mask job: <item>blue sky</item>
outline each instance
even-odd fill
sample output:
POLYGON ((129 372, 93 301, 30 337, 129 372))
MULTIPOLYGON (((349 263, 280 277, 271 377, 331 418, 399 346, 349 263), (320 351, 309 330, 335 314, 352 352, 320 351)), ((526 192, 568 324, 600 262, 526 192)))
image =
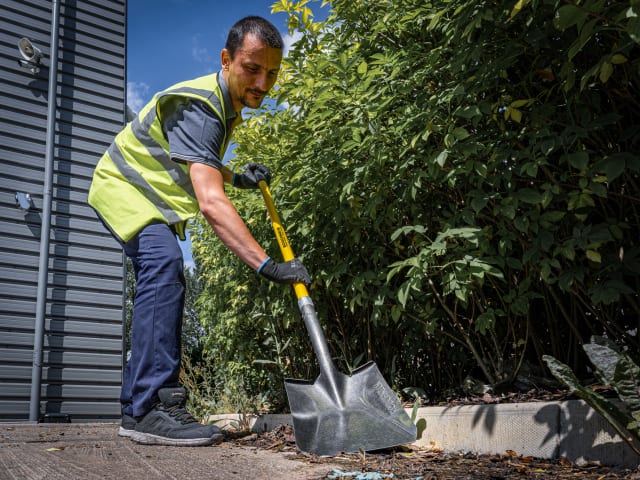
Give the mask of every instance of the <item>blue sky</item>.
MULTIPOLYGON (((227 2, 207 0, 128 0, 127 29, 127 103, 135 113, 158 91, 178 82, 221 70, 220 53, 224 46, 229 29, 239 19, 248 15, 260 15, 271 21, 281 32, 285 41, 285 49, 294 40, 287 33, 285 14, 270 14, 274 0, 238 0, 227 2)), ((190 242, 181 242, 186 263, 191 264, 190 242)))

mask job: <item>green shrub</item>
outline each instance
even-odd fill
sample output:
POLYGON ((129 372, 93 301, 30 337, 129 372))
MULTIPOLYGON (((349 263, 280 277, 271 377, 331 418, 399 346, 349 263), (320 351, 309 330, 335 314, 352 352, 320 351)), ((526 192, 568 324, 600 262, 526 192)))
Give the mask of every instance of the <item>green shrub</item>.
MULTIPOLYGON (((313 276, 312 295, 338 367, 345 372, 372 358, 397 390, 415 386, 437 400, 460 386, 469 374, 496 388, 509 388, 523 365, 543 373, 542 355, 552 355, 569 364, 580 376, 587 374, 581 344, 593 334, 604 334, 631 349, 640 349, 635 325, 639 314, 640 268, 638 197, 640 106, 639 6, 634 2, 499 1, 333 0, 328 20, 316 23, 308 8, 315 2, 275 2, 274 11, 288 12, 291 26, 302 34, 285 61, 276 95, 279 107, 260 110, 236 131, 236 163, 267 162, 274 172, 273 195, 294 248, 313 276)), ((210 348, 220 353, 218 368, 240 363, 252 369, 258 378, 316 378, 315 362, 291 292, 281 286, 269 285, 233 258, 205 228, 196 228, 193 245, 206 285, 201 303, 210 348)), ((251 192, 230 192, 254 234, 274 258, 278 251, 259 196, 251 192)), ((272 398, 283 400, 282 387, 259 381, 254 388, 271 388, 272 398)))

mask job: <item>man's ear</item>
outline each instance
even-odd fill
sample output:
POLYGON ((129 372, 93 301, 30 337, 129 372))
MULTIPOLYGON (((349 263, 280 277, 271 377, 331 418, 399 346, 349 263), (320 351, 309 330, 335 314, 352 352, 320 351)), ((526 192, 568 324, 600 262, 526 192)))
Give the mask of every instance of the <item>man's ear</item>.
POLYGON ((223 70, 228 71, 230 63, 231 63, 231 57, 227 49, 225 47, 221 52, 221 62, 223 70))

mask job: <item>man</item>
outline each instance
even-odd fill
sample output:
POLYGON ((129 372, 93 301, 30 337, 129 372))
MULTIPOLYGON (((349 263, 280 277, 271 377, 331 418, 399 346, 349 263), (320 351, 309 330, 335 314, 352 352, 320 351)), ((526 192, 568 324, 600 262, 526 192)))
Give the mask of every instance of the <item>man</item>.
POLYGON ((225 193, 224 182, 239 188, 256 188, 259 180, 271 180, 267 166, 250 164, 242 174, 235 174, 221 163, 234 127, 242 121, 240 112, 243 107, 257 108, 274 84, 281 64, 283 43, 280 34, 271 23, 260 17, 245 17, 232 27, 221 55, 222 70, 218 73, 180 83, 156 95, 117 136, 96 167, 89 195, 89 202, 131 259, 136 277, 136 286, 131 337, 131 355, 124 372, 121 399, 123 416, 119 434, 145 444, 198 446, 221 442, 223 436, 217 427, 201 425, 185 409, 186 391, 178 385, 182 315, 185 288, 182 254, 175 235, 183 239, 186 221, 200 211, 224 244, 250 267, 270 280, 281 283, 309 282, 309 275, 299 259, 281 263, 272 261, 251 234, 225 193))

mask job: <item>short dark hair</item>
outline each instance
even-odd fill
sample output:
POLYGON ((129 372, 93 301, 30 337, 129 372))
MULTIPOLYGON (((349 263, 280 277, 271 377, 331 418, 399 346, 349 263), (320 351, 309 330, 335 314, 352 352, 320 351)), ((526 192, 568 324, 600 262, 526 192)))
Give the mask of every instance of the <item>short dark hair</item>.
POLYGON ((245 35, 250 33, 256 35, 261 42, 272 48, 283 49, 283 40, 277 28, 270 21, 258 16, 248 16, 243 18, 234 24, 229 32, 225 47, 233 60, 236 51, 242 45, 245 35))

